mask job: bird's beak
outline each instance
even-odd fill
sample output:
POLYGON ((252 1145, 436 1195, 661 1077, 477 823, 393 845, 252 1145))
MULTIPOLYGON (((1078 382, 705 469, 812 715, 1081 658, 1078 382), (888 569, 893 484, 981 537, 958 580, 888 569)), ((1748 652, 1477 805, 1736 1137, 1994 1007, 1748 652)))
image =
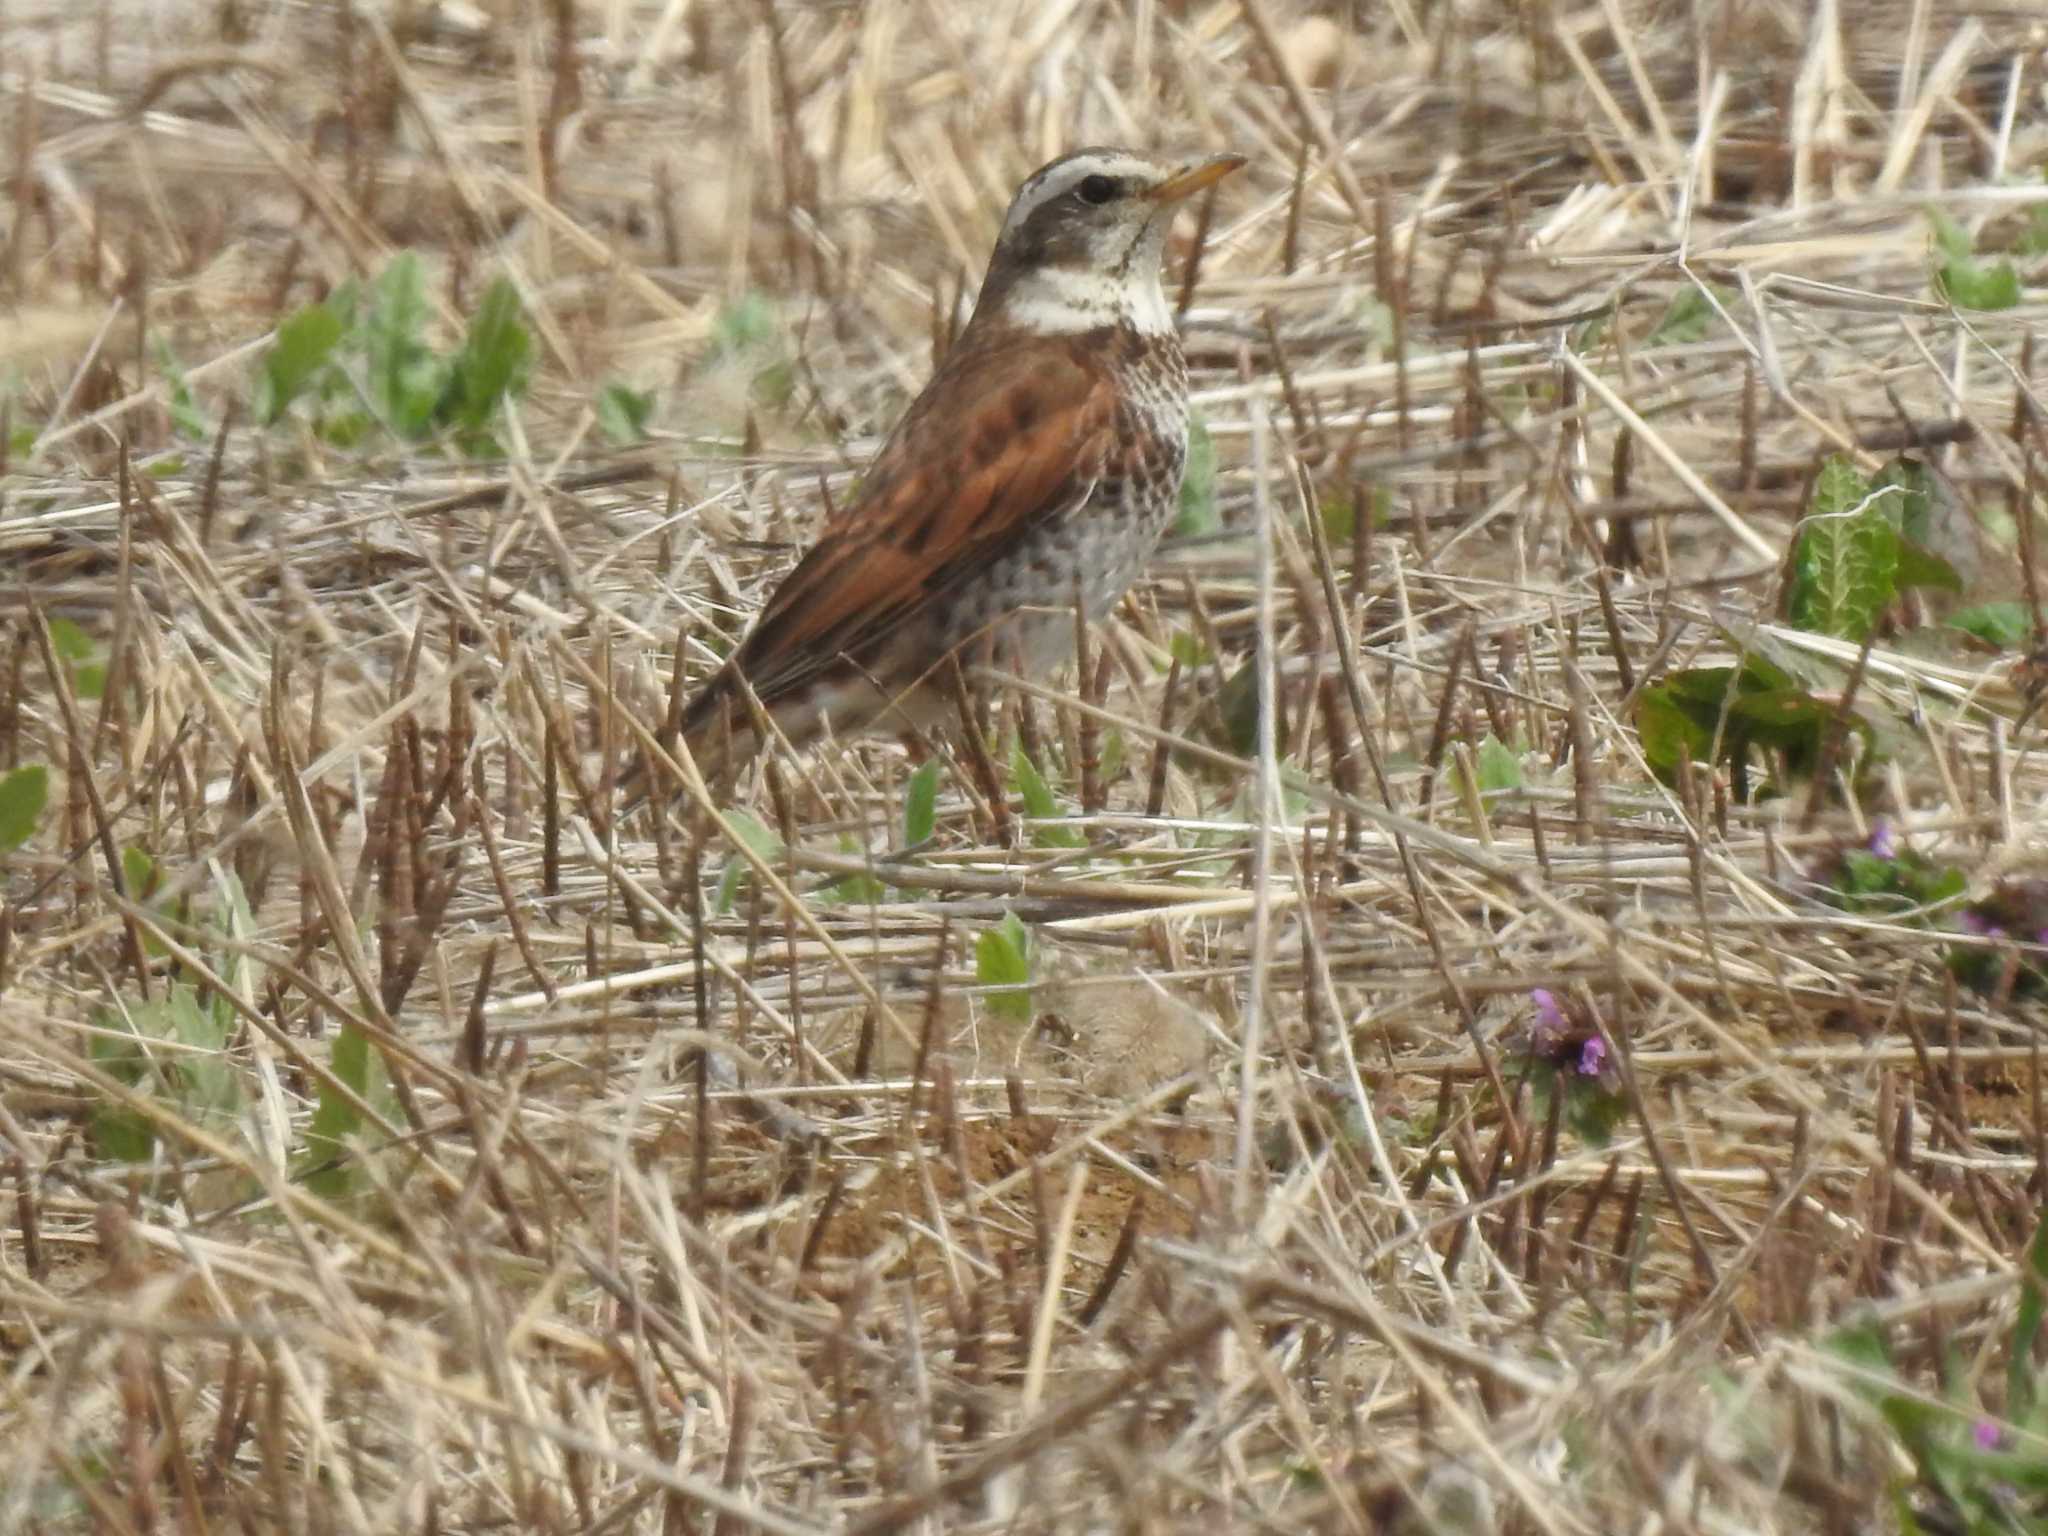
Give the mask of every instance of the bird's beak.
POLYGON ((1184 167, 1144 195, 1161 204, 1176 203, 1214 184, 1246 163, 1246 157, 1238 154, 1222 154, 1184 167))

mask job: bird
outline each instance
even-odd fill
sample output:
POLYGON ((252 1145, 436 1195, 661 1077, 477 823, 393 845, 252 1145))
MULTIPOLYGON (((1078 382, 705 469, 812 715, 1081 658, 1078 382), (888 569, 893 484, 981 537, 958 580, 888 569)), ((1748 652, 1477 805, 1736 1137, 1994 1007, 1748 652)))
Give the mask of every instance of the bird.
POLYGON ((941 722, 958 696, 950 668, 1005 663, 1043 675, 1073 650, 1076 604, 1098 621, 1135 581, 1177 511, 1189 422, 1186 364, 1160 273, 1174 210, 1246 163, 1237 153, 1169 163, 1125 148, 1088 147, 1068 153, 1030 174, 1011 200, 968 322, 879 450, 852 497, 831 512, 816 542, 774 589, 744 638, 687 702, 662 745, 679 733, 707 779, 761 746, 754 701, 792 745, 883 730, 910 737, 941 722))

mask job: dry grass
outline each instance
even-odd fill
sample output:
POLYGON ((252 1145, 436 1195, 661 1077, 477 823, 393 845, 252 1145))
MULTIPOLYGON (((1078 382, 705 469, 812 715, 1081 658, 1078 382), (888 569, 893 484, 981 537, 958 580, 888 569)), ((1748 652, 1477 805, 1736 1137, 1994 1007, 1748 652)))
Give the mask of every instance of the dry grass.
POLYGON ((1285 0, 1060 5, 620 3, 342 6, 8 2, 0 18, 0 453, 0 755, 57 771, 43 827, 0 865, 0 1121, 14 1220, 0 1238, 0 1530, 321 1532, 989 1529, 1840 1532, 1951 1525, 1828 1342, 1847 1324, 1879 1324, 1902 1392, 1998 1415, 2046 1156, 2035 1003, 1957 987, 1932 930, 1828 907, 1815 881, 1881 817, 1984 894, 2040 862, 2043 769, 2023 666, 1943 639, 1916 597, 1864 657, 1781 622, 1779 567, 1819 457, 1920 449, 1968 504, 2014 515, 2016 547, 1964 530, 1947 551, 1976 599, 2033 595, 2038 305, 1959 314, 1929 287, 1927 203, 2004 249, 2045 160, 2043 29, 2029 6, 1395 2, 1327 20, 1285 0), (933 839, 901 848, 907 757, 875 743, 777 762, 729 799, 790 844, 753 851, 707 803, 673 827, 616 812, 608 767, 664 710, 673 666, 701 676, 929 369, 1017 178, 1060 148, 1105 140, 1251 154, 1211 211, 1187 320, 1199 407, 1217 446, 1219 530, 1168 549, 1075 681, 996 687, 983 734, 1062 765, 1063 841, 948 744, 933 839), (486 464, 249 425, 248 385, 277 317, 408 247, 428 257, 437 328, 452 335, 492 274, 514 277, 536 339, 533 379, 486 464), (1740 638, 1812 664, 1882 727, 1883 765, 1745 806, 1721 766, 1664 788, 1644 768, 1635 703, 1672 670, 1730 660, 1740 638), (1564 1122, 1521 1046, 1541 987, 1605 1039, 1618 1122, 1603 1145, 1564 1122), (162 1076, 116 1072, 104 1045, 183 975, 228 1025, 222 1046, 157 1041, 162 1076), (977 984, 976 947, 1007 910, 1030 925, 1038 971, 1027 1022, 977 984), (722 311, 749 294, 771 301, 788 388, 762 392, 757 352, 713 351, 722 311), (659 391, 653 450, 607 453, 591 405, 614 380, 659 391), (344 1162, 308 1158, 314 1105, 356 1096, 344 1162), (94 640, 108 672, 96 699, 51 645, 56 618, 94 640), (159 346, 170 347, 216 437, 181 440, 159 346), (145 1161, 106 1158, 108 1116, 155 1126, 145 1161), (370 1041, 382 1072, 352 1073, 335 1042, 370 1041))

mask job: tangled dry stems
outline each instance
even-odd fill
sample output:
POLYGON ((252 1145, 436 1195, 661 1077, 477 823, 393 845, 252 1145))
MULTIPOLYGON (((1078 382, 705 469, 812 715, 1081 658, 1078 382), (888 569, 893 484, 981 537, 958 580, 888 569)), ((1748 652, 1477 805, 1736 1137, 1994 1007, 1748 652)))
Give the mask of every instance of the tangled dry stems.
MULTIPOLYGON (((5 467, 6 756, 59 769, 55 810, 6 868, 0 1054, 16 1221, 1 1240, 0 1522, 13 1529, 893 1530, 986 1527, 1524 1531, 1873 1529, 1903 1468, 1824 1344, 1848 1320, 1881 1322, 1913 1390, 1939 1398, 1944 1357, 1999 1375, 2044 1148, 2034 1006, 1957 989, 1936 934, 1823 906, 1812 877, 1881 817, 1985 886, 2032 867, 2042 782, 2022 667, 1896 629, 1859 658, 1779 620, 1779 566, 1817 458, 1923 451, 1965 501, 2026 509, 2039 481, 2030 307, 1973 317, 1929 289, 1926 204, 1989 238, 2022 216, 2042 154, 2040 29, 2024 14, 1915 3, 1851 28, 1835 6, 1397 6, 1333 18, 1283 5, 568 5, 521 8, 8 8, 0 85, 15 126, 4 241, 9 422, 35 436, 5 467), (1098 140, 1244 149, 1255 165, 1181 248, 1197 406, 1219 451, 1218 527, 1178 543, 1061 687, 997 683, 982 716, 991 764, 953 743, 930 842, 900 846, 908 758, 872 743, 783 762, 671 824, 618 812, 610 765, 716 657, 956 326, 1007 188, 1051 152, 1098 140), (451 330, 491 271, 515 277, 538 344, 496 466, 256 429, 232 413, 277 316, 405 248, 428 253, 451 330), (1706 766, 1667 789, 1645 769, 1634 705, 1656 677, 1732 657, 1736 640, 1821 656, 1891 728, 1882 769, 1751 806, 1706 766), (231 1012, 232 1115, 135 1086, 92 1049, 184 968, 231 1012), (1540 987, 1599 1015, 1625 1114, 1604 1146, 1563 1125, 1511 1050, 1540 987), (978 983, 977 942, 1007 911, 1030 925, 1038 970, 1027 1020, 978 983), (591 404, 606 379, 659 388, 656 444, 606 463, 591 404), (759 391, 761 357, 715 347, 722 308, 755 293, 781 316, 787 395, 759 391), (301 1157, 322 1095, 354 1100, 350 1184, 326 1194, 301 1157), (1062 838, 1027 820, 1004 771, 1007 740, 1064 769, 1062 838), (82 700, 48 641, 60 617, 104 647, 106 690, 82 700), (110 1106, 154 1124, 149 1162, 112 1162, 91 1128, 110 1106), (160 338, 222 434, 180 446, 160 338), (329 1054, 344 1028, 373 1043, 390 1086, 363 1094, 329 1054), (223 938, 178 918, 230 911, 230 875, 250 910, 223 938), (1487 737, 1514 756, 1516 787, 1482 789, 1487 737), (164 883, 124 888, 131 846, 164 883)), ((2011 554, 1980 541, 1953 552, 1975 595, 2018 592, 2011 554)))

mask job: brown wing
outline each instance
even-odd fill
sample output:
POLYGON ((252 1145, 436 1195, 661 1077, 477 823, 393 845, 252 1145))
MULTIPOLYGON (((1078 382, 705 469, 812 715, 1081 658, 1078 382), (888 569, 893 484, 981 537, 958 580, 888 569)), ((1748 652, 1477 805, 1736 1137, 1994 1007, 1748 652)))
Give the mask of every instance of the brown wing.
POLYGON ((963 577, 986 566, 1042 522, 1083 501, 1115 451, 1113 390, 1107 374, 1085 365, 1071 339, 1021 338, 991 346, 957 346, 878 455, 857 494, 781 584, 724 670, 691 701, 683 726, 692 733, 716 715, 737 668, 769 709, 830 669, 862 662, 963 577))

